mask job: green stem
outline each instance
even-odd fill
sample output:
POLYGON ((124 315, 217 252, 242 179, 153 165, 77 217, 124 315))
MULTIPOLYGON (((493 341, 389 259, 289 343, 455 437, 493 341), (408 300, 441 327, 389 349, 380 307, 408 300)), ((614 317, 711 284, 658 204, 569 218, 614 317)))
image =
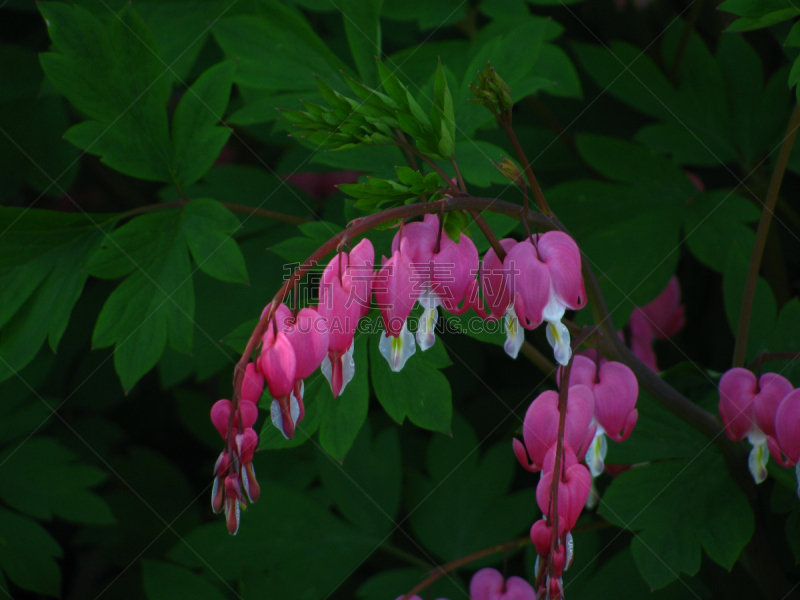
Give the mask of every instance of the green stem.
POLYGON ((681 36, 675 56, 670 71, 670 78, 675 85, 677 85, 680 67, 686 52, 690 40, 703 5, 703 0, 694 0, 691 10, 681 36))
MULTIPOLYGON (((542 190, 532 170, 532 168, 512 127, 508 118, 501 118, 497 120, 500 122, 507 134, 517 155, 532 191, 537 204, 542 213, 549 216, 553 216, 553 211, 549 206, 545 198, 542 190)), ((527 205, 524 210, 527 216, 527 205)))
POLYGON ((783 141, 767 192, 756 234, 756 238, 749 264, 746 278, 738 323, 733 360, 733 367, 741 367, 745 365, 748 335, 757 279, 772 217, 785 171, 800 122, 800 107, 796 105, 792 113, 786 135, 783 141))

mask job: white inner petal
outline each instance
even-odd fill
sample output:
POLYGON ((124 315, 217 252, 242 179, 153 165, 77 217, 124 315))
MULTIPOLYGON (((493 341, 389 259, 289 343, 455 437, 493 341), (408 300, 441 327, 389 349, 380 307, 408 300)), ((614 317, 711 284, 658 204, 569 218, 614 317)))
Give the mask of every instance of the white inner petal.
POLYGON ((550 284, 550 290, 547 304, 546 305, 543 310, 543 319, 549 322, 553 322, 560 321, 565 312, 565 305, 558 300, 551 281, 550 284))
POLYGON ((504 350, 511 358, 516 359, 520 349, 524 341, 524 331, 520 324, 512 305, 507 308, 505 316, 506 341, 504 345, 504 350))
POLYGON ((597 430, 586 455, 586 463, 591 473, 592 477, 597 477, 604 471, 604 461, 607 451, 607 441, 603 428, 598 426, 597 430))
POLYGON ((546 330, 547 339, 554 351, 554 356, 557 362, 563 366, 567 365, 571 357, 570 336, 569 332, 565 325, 559 320, 555 321, 549 321, 546 330))
POLYGON ((355 370, 354 353, 354 346, 355 338, 349 348, 341 357, 342 367, 342 385, 340 390, 340 394, 343 393, 348 383, 353 379, 355 370))
POLYGON ((748 463, 749 469, 754 480, 758 484, 762 483, 767 477, 767 470, 766 466, 769 458, 766 441, 762 443, 754 444, 749 456, 748 463))
POLYGON ((435 328, 438 318, 438 314, 436 304, 432 307, 425 307, 422 315, 418 323, 418 327, 416 333, 416 339, 419 346, 423 352, 433 346, 435 342, 435 328))
POLYGON ((403 327, 398 337, 388 336, 384 333, 381 337, 379 344, 379 350, 381 354, 388 362, 392 371, 399 372, 404 366, 409 357, 414 354, 416 347, 414 337, 407 327, 407 322, 404 322, 403 327))
POLYGON ((322 373, 332 387, 332 364, 330 358, 328 354, 326 354, 320 367, 322 373))
POLYGON ((286 439, 289 439, 285 432, 283 425, 283 421, 281 409, 280 405, 277 400, 273 400, 270 407, 270 414, 271 420, 273 424, 281 433, 286 439))

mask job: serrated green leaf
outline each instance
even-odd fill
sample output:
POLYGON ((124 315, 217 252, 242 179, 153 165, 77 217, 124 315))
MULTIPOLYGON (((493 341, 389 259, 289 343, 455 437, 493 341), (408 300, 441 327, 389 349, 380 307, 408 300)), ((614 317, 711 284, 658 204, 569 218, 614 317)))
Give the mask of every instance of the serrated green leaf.
MULTIPOLYGON (((0 380, 7 378, 32 360, 47 337, 54 352, 67 326, 71 312, 83 289, 87 276, 83 269, 89 258, 99 247, 104 233, 91 216, 66 214, 33 209, 1 208, 0 213, 0 225, 6 231, 0 242, 0 322, 3 334, 0 338, 0 380)), ((97 219, 107 222, 104 215, 96 215, 97 219)))
POLYGON ((184 94, 176 109, 172 123, 172 140, 174 151, 174 160, 173 169, 175 181, 179 186, 184 187, 194 182, 207 172, 219 155, 230 134, 230 129, 217 125, 224 115, 229 100, 233 77, 236 67, 232 60, 215 65, 204 72, 184 94))
POLYGON ((732 567, 754 531, 754 517, 747 499, 729 475, 722 458, 714 447, 708 447, 698 455, 687 460, 670 460, 636 467, 617 476, 604 494, 599 510, 601 515, 616 525, 638 531, 631 545, 635 561, 642 575, 652 588, 660 588, 674 580, 682 573, 695 574, 700 569, 701 547, 711 559, 727 569, 732 567))
POLYGON ((109 524, 115 521, 107 504, 88 489, 97 485, 106 479, 106 473, 96 467, 75 463, 75 455, 53 439, 42 437, 33 437, 19 446, 8 449, 0 458, 7 476, 0 480, 0 496, 11 506, 38 519, 50 519, 55 515, 71 521, 92 524, 109 524))
POLYGON ((172 148, 170 141, 166 105, 169 94, 168 80, 164 76, 167 70, 156 51, 156 44, 147 28, 132 8, 128 7, 105 24, 83 8, 55 2, 39 3, 39 9, 44 17, 53 43, 53 51, 41 55, 40 60, 47 77, 63 95, 90 119, 71 128, 65 135, 67 139, 82 149, 100 156, 103 162, 125 174, 157 181, 171 182, 172 148))
POLYGON ((0 566, 11 581, 22 588, 51 596, 60 596, 61 584, 61 575, 59 567, 54 559, 62 556, 61 547, 46 530, 33 520, 0 507, 0 566))

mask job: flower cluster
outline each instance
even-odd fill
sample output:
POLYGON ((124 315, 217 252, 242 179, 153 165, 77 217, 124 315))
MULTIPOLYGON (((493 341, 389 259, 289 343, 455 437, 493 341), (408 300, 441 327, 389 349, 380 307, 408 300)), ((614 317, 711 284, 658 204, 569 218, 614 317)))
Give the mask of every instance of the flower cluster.
POLYGON ((638 416, 635 406, 638 396, 638 382, 630 369, 623 364, 600 359, 596 362, 586 356, 578 355, 573 358, 569 382, 559 380, 560 385, 567 385, 562 454, 557 460, 560 429, 559 394, 551 389, 539 395, 529 407, 523 423, 523 443, 516 439, 513 443, 514 452, 522 466, 531 472, 542 471, 537 488, 537 503, 545 516, 531 527, 531 537, 540 558, 550 573, 542 583, 549 597, 562 597, 561 576, 572 560, 572 530, 592 491, 592 478, 603 471, 607 435, 617 442, 627 439, 636 423, 638 416), (556 480, 557 494, 552 493, 556 480), (552 530, 557 521, 557 531, 552 530))
MULTIPOLYGON (((322 271, 318 304, 294 312, 282 303, 273 302, 264 309, 262 320, 267 319, 257 359, 247 366, 239 404, 220 399, 212 408, 212 420, 227 444, 215 467, 214 510, 225 510, 231 534, 238 529, 240 507, 259 496, 251 461, 258 439, 252 427, 257 419, 257 403, 265 384, 273 398, 270 410, 271 423, 289 440, 304 417, 304 381, 319 367, 329 383, 334 397, 339 397, 355 374, 354 341, 359 321, 370 311, 373 293, 385 327, 378 347, 393 371, 400 371, 418 346, 424 351, 434 345, 439 306, 453 314, 461 314, 473 307, 484 320, 506 319, 508 340, 506 351, 515 358, 524 339, 522 329, 532 329, 547 320, 547 335, 559 363, 567 365, 571 356, 568 331, 561 321, 566 309, 580 309, 586 302, 577 244, 562 231, 530 236, 520 243, 507 238, 501 242, 506 254, 502 263, 493 249, 487 252, 481 268, 479 253, 471 239, 462 233, 457 242, 443 234, 443 224, 436 215, 426 215, 423 220, 402 225, 392 241, 391 258, 383 257, 380 269, 374 270, 374 250, 370 240, 364 239, 349 252, 338 252, 322 271), (408 319, 417 302, 424 310, 414 336, 408 329, 408 319)), ((597 427, 594 423, 588 440, 570 440, 582 457, 597 427)), ((583 411, 592 422, 592 406, 583 411)), ((538 460, 542 465, 551 442, 538 460)), ((551 408, 558 422, 557 401, 551 408)))
MULTIPOLYGON (((757 378, 749 369, 733 368, 723 375, 719 383, 720 400, 719 411, 729 438, 735 441, 747 438, 752 447, 748 462, 750 471, 757 484, 766 480, 769 454, 782 466, 789 467, 800 464, 800 389, 796 390, 786 378, 774 373, 765 373, 757 378)), ((798 479, 798 495, 800 495, 800 466, 796 467, 798 479)))
POLYGON ((502 263, 493 248, 487 251, 482 263, 481 284, 486 306, 475 305, 476 312, 487 318, 494 319, 505 318, 507 337, 505 351, 515 359, 524 340, 523 329, 534 329, 547 320, 546 335, 559 364, 566 365, 571 357, 570 338, 568 330, 561 321, 566 309, 577 310, 585 305, 586 297, 582 275, 580 251, 572 238, 561 231, 552 231, 531 236, 520 242, 504 238, 500 243, 506 253, 502 263))
POLYGON ((240 520, 240 509, 246 506, 245 500, 255 502, 261 494, 252 463, 253 458, 258 442, 258 437, 253 428, 258 416, 257 402, 264 388, 264 378, 253 363, 249 363, 246 368, 239 405, 235 414, 231 416, 232 406, 230 400, 222 399, 216 402, 211 408, 211 421, 226 442, 226 448, 217 459, 214 469, 215 477, 212 492, 212 509, 216 514, 224 509, 228 531, 233 535, 238 531, 240 520))

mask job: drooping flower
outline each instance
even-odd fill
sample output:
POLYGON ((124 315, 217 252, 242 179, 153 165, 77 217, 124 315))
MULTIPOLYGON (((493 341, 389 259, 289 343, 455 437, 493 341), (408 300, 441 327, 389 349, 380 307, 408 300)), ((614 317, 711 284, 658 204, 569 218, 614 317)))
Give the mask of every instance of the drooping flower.
POLYGON ((288 440, 293 436, 296 425, 303 419, 305 412, 303 400, 304 385, 303 380, 310 376, 322 363, 328 352, 329 340, 327 324, 314 307, 301 309, 295 317, 285 304, 280 304, 275 312, 274 318, 275 324, 268 327, 263 337, 264 350, 274 345, 275 329, 283 333, 294 351, 295 363, 294 379, 289 397, 275 397, 271 407, 271 418, 274 424, 288 440))
POLYGON ((576 310, 585 306, 586 298, 581 270, 580 251, 572 238, 561 231, 551 231, 544 234, 538 234, 517 243, 512 240, 500 240, 507 255, 501 264, 494 250, 487 251, 482 266, 481 283, 486 301, 486 307, 476 306, 476 311, 484 317, 495 319, 505 315, 507 338, 505 349, 510 356, 516 357, 524 339, 518 325, 526 329, 535 329, 543 320, 548 322, 546 332, 548 341, 554 349, 555 358, 559 364, 566 365, 571 355, 569 332, 561 321, 567 309, 576 310))
POLYGON ((666 287, 655 299, 645 306, 634 309, 629 322, 630 337, 628 343, 635 355, 646 365, 654 371, 659 371, 653 345, 656 340, 671 338, 678 334, 685 324, 685 309, 681 302, 681 291, 677 277, 673 276, 666 287))
MULTIPOLYGON (((549 450, 555 446, 558 435, 559 416, 558 405, 558 392, 547 390, 539 395, 527 410, 523 424, 523 434, 524 444, 517 439, 513 440, 513 449, 521 465, 528 470, 533 472, 543 470, 545 458, 549 450)), ((594 426, 592 422, 594 400, 590 389, 582 385, 571 386, 568 392, 567 411, 565 423, 565 442, 571 447, 577 449, 577 457, 582 460, 590 441, 594 436, 594 426)))
POLYGON ((500 572, 492 568, 484 568, 474 574, 470 582, 470 600, 536 600, 536 595, 534 589, 529 583, 520 577, 512 576, 506 580, 500 572))
POLYGON ((325 268, 320 285, 318 311, 327 324, 329 339, 328 355, 323 361, 321 368, 322 372, 329 381, 334 397, 339 396, 353 377, 355 368, 353 357, 354 347, 354 337, 359 320, 369 312, 370 300, 372 293, 374 250, 369 239, 363 239, 349 254, 345 252, 338 253, 325 268))
POLYGON ((729 438, 736 441, 747 437, 752 446, 748 464, 752 475, 757 484, 766 480, 767 472, 766 466, 769 456, 768 433, 759 427, 759 423, 768 430, 777 432, 777 419, 771 422, 770 415, 793 389, 788 380, 774 373, 765 373, 759 379, 749 370, 742 368, 734 368, 724 373, 719 382, 720 403, 718 408, 729 438), (756 416, 755 406, 758 406, 759 419, 756 416))

